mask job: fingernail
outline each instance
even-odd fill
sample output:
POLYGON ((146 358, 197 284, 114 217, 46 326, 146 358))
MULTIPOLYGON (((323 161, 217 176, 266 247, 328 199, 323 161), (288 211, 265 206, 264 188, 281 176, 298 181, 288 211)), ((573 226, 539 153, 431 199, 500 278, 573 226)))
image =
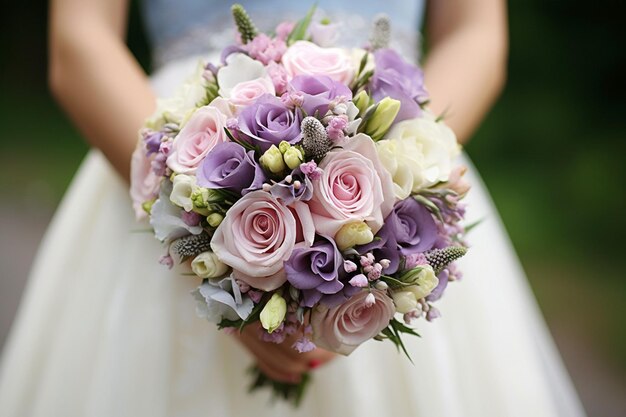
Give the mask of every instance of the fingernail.
POLYGON ((321 361, 317 359, 312 359, 314 360, 309 361, 308 365, 310 369, 314 369, 320 366, 322 363, 321 361))

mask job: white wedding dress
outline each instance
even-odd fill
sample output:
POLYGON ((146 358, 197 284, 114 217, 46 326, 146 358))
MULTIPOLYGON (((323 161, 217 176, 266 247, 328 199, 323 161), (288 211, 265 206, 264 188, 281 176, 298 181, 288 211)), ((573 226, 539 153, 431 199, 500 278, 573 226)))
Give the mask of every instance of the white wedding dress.
MULTIPOLYGON (((283 403, 269 404, 268 393, 247 394, 249 355, 230 337, 195 315, 195 304, 190 294, 199 282, 188 276, 181 276, 156 262, 164 250, 143 224, 136 224, 126 186, 99 152, 91 151, 80 168, 41 245, 22 303, 0 363, 0 417, 115 417, 218 416, 228 417, 299 416, 359 417, 378 416, 489 417, 576 417, 585 415, 542 318, 499 217, 474 167, 468 172, 473 188, 468 197, 468 220, 485 219, 469 236, 471 251, 460 263, 465 279, 448 286, 445 296, 437 305, 444 316, 432 323, 420 321, 418 328, 422 338, 404 338, 415 364, 411 364, 391 343, 367 342, 348 357, 341 357, 314 373, 314 381, 298 411, 283 403)), ((157 93, 168 94, 194 67, 194 59, 169 61, 152 78, 157 93)), ((416 15, 419 11, 402 0, 384 2, 393 20, 404 7, 416 15)), ((375 1, 361 1, 359 12, 375 9, 375 1)), ((165 7, 155 0, 149 7, 165 7)), ((175 3, 184 8, 190 0, 175 3)))

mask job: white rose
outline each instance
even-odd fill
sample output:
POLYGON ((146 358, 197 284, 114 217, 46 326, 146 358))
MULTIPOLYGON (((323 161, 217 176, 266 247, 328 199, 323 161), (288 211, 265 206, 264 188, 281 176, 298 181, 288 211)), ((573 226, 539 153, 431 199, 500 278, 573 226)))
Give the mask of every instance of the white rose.
POLYGON ((401 200, 406 199, 414 189, 416 184, 422 184, 422 176, 423 156, 421 152, 421 148, 416 141, 408 140, 382 140, 377 143, 377 149, 380 160, 384 167, 391 175, 394 186, 394 194, 397 200, 401 200))
POLYGON ((173 182, 173 188, 170 197, 171 202, 188 212, 193 209, 193 203, 191 197, 194 192, 198 189, 196 182, 196 177, 183 174, 179 174, 174 177, 173 182))
POLYGON ((154 113, 148 120, 148 125, 155 130, 160 130, 164 123, 171 122, 182 124, 195 109, 205 104, 203 101, 206 96, 206 82, 202 76, 205 65, 203 62, 198 62, 195 72, 178 88, 172 97, 165 99, 157 99, 157 108, 154 113))
MULTIPOLYGON (((432 114, 425 112, 421 117, 400 122, 394 125, 386 135, 385 139, 392 141, 401 141, 403 146, 397 150, 396 155, 403 151, 406 156, 405 149, 417 150, 421 163, 419 167, 419 175, 414 175, 412 192, 416 192, 442 181, 447 181, 452 170, 454 161, 460 150, 456 137, 452 130, 442 122, 437 122, 432 114)), ((403 155, 400 159, 405 159, 403 155)))
POLYGON ((192 271, 201 278, 216 278, 224 275, 229 269, 229 267, 218 259, 217 255, 210 251, 206 251, 196 256, 191 263, 192 271))
MULTIPOLYGON (((263 64, 259 61, 257 61, 242 53, 234 53, 229 55, 226 61, 226 65, 219 70, 217 74, 217 78, 219 87, 219 94, 226 99, 230 99, 233 92, 238 85, 242 83, 254 80, 269 78, 267 71, 263 64)), ((273 90, 273 84, 269 81, 273 90)), ((244 89, 241 85, 239 88, 244 89)))

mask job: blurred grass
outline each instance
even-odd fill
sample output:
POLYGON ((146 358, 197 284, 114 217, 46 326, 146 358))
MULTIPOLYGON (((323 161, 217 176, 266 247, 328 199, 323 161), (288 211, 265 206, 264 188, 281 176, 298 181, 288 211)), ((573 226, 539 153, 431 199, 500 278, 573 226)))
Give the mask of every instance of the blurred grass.
MULTIPOLYGON (((622 254, 626 232, 625 204, 626 104, 626 50, 616 42, 622 38, 624 8, 621 2, 606 1, 601 7, 594 7, 587 2, 527 0, 510 3, 511 45, 508 86, 501 99, 466 149, 481 172, 518 250, 548 322, 574 327, 591 343, 598 346, 616 366, 626 369, 626 329, 621 320, 626 316, 625 258, 622 254)), ((13 17, 1 27, 0 48, 0 124, 2 131, 0 146, 0 196, 19 204, 56 206, 88 148, 48 95, 45 83, 45 45, 46 11, 45 4, 10 2, 5 15, 13 17)), ((129 44, 144 66, 149 67, 148 47, 141 31, 136 2, 132 2, 129 44)))

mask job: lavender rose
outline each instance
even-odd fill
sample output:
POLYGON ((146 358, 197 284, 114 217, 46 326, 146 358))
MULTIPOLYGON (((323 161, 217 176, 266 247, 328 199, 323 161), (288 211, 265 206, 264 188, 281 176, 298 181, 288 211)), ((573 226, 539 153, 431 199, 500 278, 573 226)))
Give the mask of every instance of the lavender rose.
POLYGON ((400 255, 406 256, 412 254, 425 251, 433 248, 438 236, 438 228, 431 214, 427 209, 412 198, 408 198, 395 204, 393 211, 385 218, 385 222, 372 243, 360 246, 356 248, 359 253, 364 254, 371 251, 377 259, 390 259, 390 265, 382 270, 386 274, 392 274, 398 271, 400 261, 400 255))
POLYGON ((266 178, 264 172, 254 159, 254 151, 248 151, 247 153, 243 147, 233 142, 226 142, 216 145, 206 157, 197 172, 198 185, 208 188, 225 188, 243 194, 256 189, 260 189, 266 178))
POLYGON ((303 94, 303 103, 302 107, 308 115, 313 115, 317 112, 322 116, 328 112, 330 102, 339 97, 344 97, 348 100, 352 100, 352 91, 345 84, 335 81, 327 76, 322 76, 298 75, 292 79, 289 85, 290 89, 294 92, 299 92, 303 94))
POLYGON ((262 96, 251 105, 242 110, 239 116, 238 121, 240 132, 251 140, 254 144, 259 145, 262 151, 268 150, 272 144, 278 146, 281 141, 285 141, 291 144, 297 143, 301 138, 300 124, 301 118, 299 110, 292 111, 278 98, 272 95, 267 94, 262 96))
POLYGON ((395 309, 393 301, 384 291, 376 290, 371 291, 376 302, 368 307, 365 300, 370 292, 364 289, 339 306, 330 309, 323 305, 319 305, 312 311, 311 322, 313 330, 313 342, 319 347, 342 354, 348 355, 362 343, 377 335, 388 326, 395 313, 395 309))
POLYGON ((388 216, 383 227, 390 228, 395 238, 401 253, 406 256, 406 255, 417 252, 423 252, 432 248, 437 238, 437 227, 433 218, 429 211, 422 205, 412 198, 408 198, 397 203, 394 207, 392 214, 388 216))
POLYGON ((401 102, 401 108, 395 120, 397 122, 416 117, 422 113, 417 101, 424 101, 428 96, 427 92, 424 87, 423 74, 420 68, 407 62, 395 51, 391 49, 381 49, 374 52, 375 62, 375 70, 370 82, 370 86, 373 98, 378 101, 386 97, 390 97, 401 102))
POLYGON ((323 237, 319 237, 317 241, 309 248, 300 248, 294 249, 289 260, 285 262, 284 266, 287 276, 288 281, 296 288, 301 290, 304 298, 304 306, 308 307, 312 307, 321 299, 324 294, 335 294, 342 290, 344 285, 339 279, 339 272, 343 265, 343 259, 333 240, 323 237))

